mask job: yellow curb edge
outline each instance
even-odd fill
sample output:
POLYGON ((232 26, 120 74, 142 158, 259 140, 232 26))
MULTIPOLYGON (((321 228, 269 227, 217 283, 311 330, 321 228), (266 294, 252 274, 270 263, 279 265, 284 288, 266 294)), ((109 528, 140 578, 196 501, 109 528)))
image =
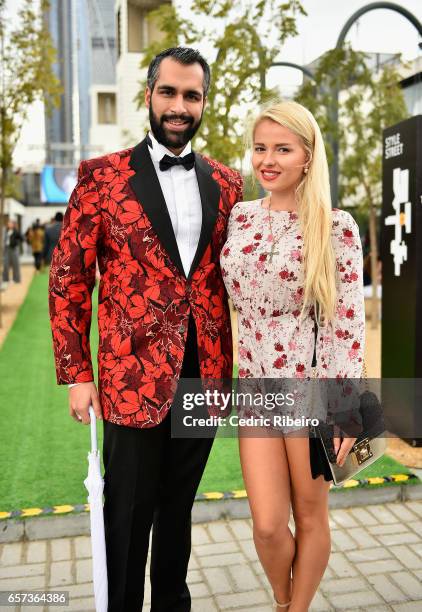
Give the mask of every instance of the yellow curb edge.
MULTIPOLYGON (((11 511, 0 511, 0 520, 15 518, 26 518, 36 516, 60 515, 72 513, 80 513, 89 512, 89 504, 79 504, 75 505, 67 504, 63 504, 40 508, 27 508, 11 511)), ((378 486, 383 484, 393 482, 402 483, 419 478, 414 474, 394 474, 390 476, 380 477, 372 477, 365 479, 352 479, 345 482, 340 488, 347 489, 366 486, 378 486)), ((247 492, 243 489, 224 492, 208 492, 195 495, 195 501, 227 500, 230 499, 247 499, 247 492)))

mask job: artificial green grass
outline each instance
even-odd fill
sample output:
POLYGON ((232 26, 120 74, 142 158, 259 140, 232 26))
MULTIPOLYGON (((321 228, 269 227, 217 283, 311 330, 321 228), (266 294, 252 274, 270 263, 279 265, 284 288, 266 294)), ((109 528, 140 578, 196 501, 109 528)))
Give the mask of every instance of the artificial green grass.
POLYGON ((76 423, 68 416, 67 387, 56 384, 47 302, 48 280, 47 272, 34 277, 25 300, 0 352, 0 400, 2 423, 0 441, 4 462, 0 477, 0 510, 8 510, 74 502, 72 496, 76 495, 75 503, 85 501, 82 482, 86 464, 86 458, 89 442, 89 429, 76 423))
MULTIPOLYGON (((86 503, 86 492, 83 482, 87 469, 86 457, 90 444, 89 427, 73 422, 68 413, 68 395, 67 386, 58 386, 56 382, 47 304, 48 280, 47 272, 34 277, 27 296, 7 337, 0 352, 0 411, 2 426, 0 430, 0 447, 2 455, 2 469, 0 473, 0 511, 8 511, 31 507, 47 507, 53 505, 86 503)), ((244 488, 241 473, 236 439, 223 437, 216 440, 198 492, 235 490, 244 488)), ((371 476, 385 476, 394 473, 409 473, 409 470, 389 457, 385 458, 367 470, 371 476)), ((98 341, 96 318, 96 307, 94 307, 91 343, 94 364, 98 341)), ((95 291, 93 298, 94 305, 97 299, 95 291)))
POLYGON ((234 438, 217 438, 214 443, 208 463, 197 493, 212 492, 221 492, 244 489, 244 484, 241 472, 238 448, 238 440, 234 438))

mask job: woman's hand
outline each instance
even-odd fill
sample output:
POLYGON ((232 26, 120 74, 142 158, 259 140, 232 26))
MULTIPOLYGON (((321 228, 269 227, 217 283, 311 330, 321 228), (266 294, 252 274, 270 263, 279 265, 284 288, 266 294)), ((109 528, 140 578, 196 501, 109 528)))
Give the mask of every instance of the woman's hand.
POLYGON ((339 467, 343 466, 346 460, 347 456, 352 448, 357 438, 343 438, 339 435, 334 435, 334 450, 337 458, 336 462, 339 467))

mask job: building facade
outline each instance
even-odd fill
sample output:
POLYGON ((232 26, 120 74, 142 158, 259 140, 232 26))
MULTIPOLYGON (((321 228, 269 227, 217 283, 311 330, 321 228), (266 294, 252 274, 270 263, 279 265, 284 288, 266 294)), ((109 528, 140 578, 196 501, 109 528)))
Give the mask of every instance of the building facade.
POLYGON ((108 150, 119 147, 119 137, 116 117, 116 30, 114 0, 51 0, 47 19, 52 38, 57 51, 57 60, 54 69, 62 85, 63 91, 59 108, 54 110, 51 116, 46 116, 46 163, 55 166, 74 166, 82 159, 103 153, 108 150))

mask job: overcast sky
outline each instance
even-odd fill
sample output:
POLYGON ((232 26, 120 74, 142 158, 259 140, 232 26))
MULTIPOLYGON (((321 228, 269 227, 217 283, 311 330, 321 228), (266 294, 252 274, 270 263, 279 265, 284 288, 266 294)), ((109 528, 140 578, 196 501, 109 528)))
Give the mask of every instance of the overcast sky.
MULTIPOLYGON (((288 40, 277 59, 302 64, 307 64, 329 49, 334 47, 341 29, 347 20, 355 11, 370 2, 361 0, 301 0, 308 14, 306 17, 300 17, 297 21, 299 36, 288 40)), ((418 35, 413 25, 395 11, 378 9, 363 15, 350 31, 347 38, 351 42, 354 49, 371 52, 401 53, 406 60, 411 60, 421 55, 422 51, 418 47, 418 35)), ((39 105, 31 113, 31 121, 25 126, 21 141, 21 155, 16 155, 16 163, 20 165, 28 154, 27 144, 41 142, 43 137, 42 111, 39 105)), ((293 69, 276 67, 269 71, 267 83, 271 86, 282 84, 283 94, 290 95, 302 80, 301 72, 293 69)), ((422 22, 422 0, 402 0, 397 3, 412 13, 422 22)), ((12 12, 15 12, 18 2, 9 0, 8 4, 12 12)), ((33 153, 32 158, 38 156, 33 153)))

